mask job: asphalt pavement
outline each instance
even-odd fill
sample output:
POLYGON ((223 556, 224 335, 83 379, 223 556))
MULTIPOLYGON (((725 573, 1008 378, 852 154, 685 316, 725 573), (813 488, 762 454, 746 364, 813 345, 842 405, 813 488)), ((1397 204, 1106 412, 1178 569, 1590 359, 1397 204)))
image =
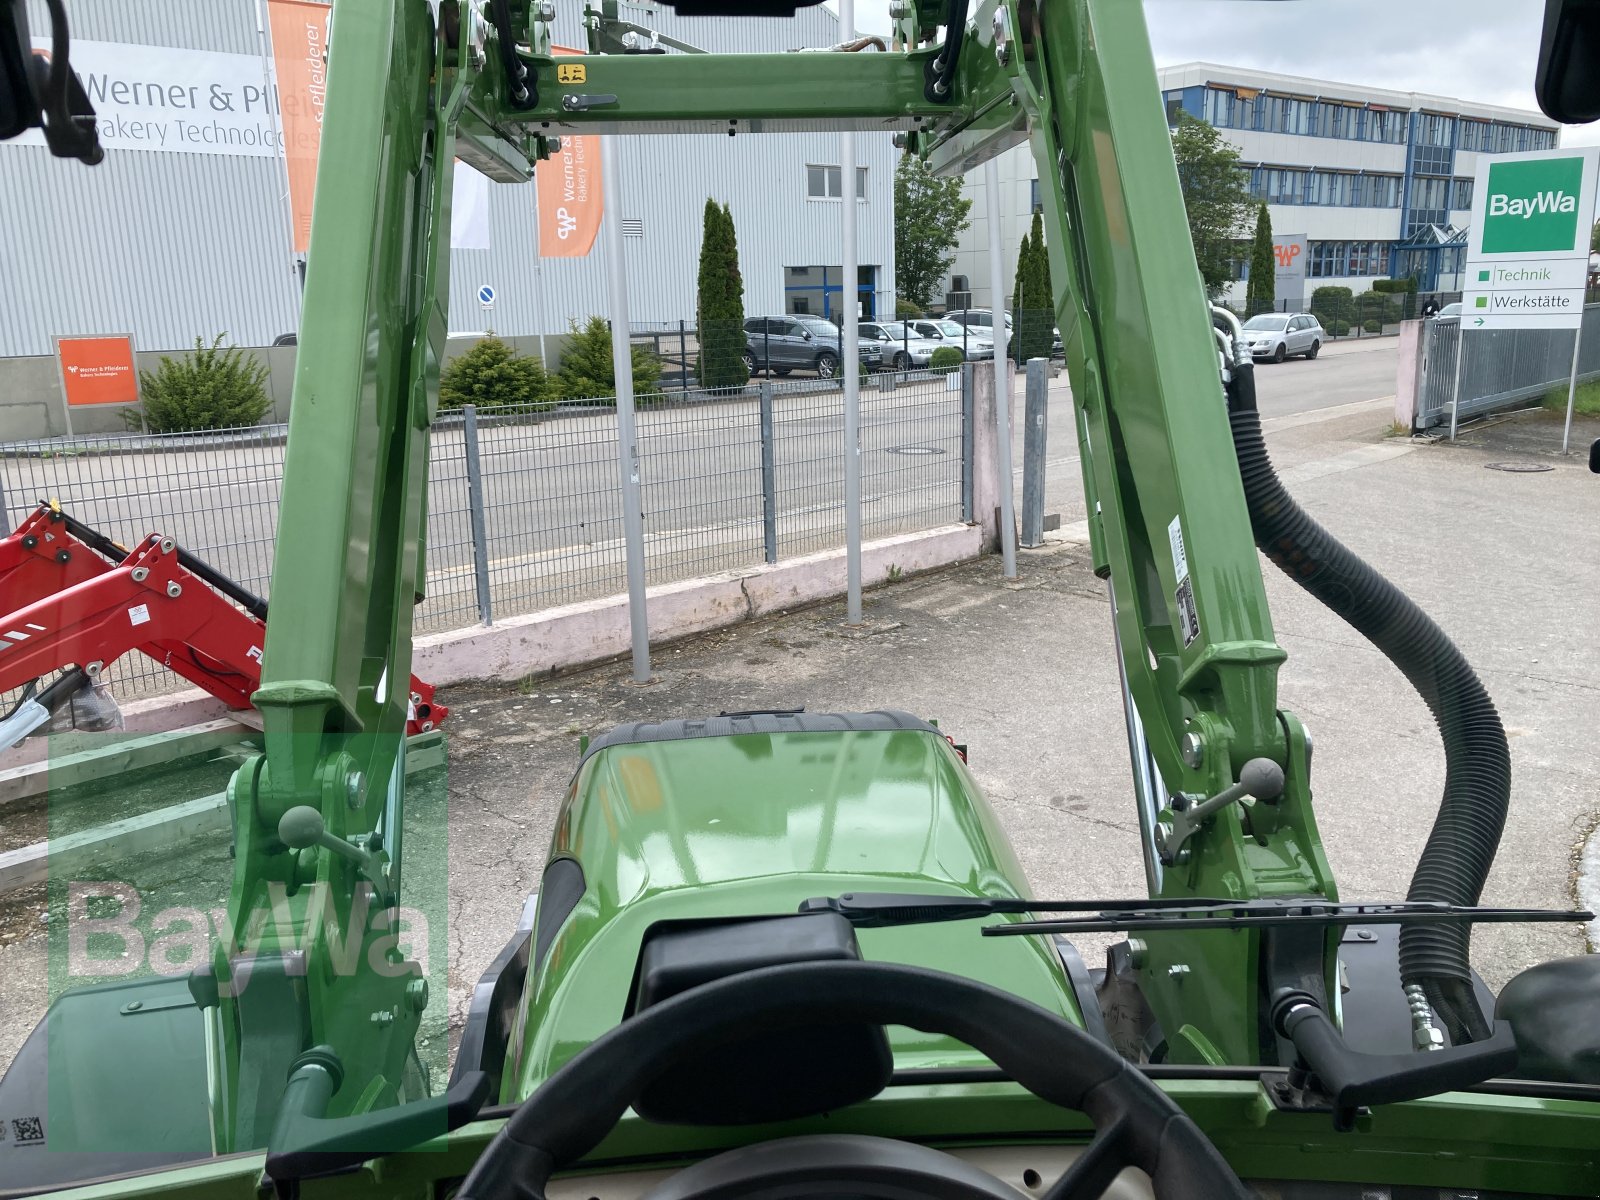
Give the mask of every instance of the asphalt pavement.
MULTIPOLYGON (((479 436, 492 593, 500 617, 619 592, 625 577, 613 414, 604 411, 525 424, 482 423, 479 436)), ((15 514, 38 497, 57 497, 73 514, 127 544, 159 529, 262 595, 269 590, 274 523, 281 490, 281 443, 182 452, 0 460, 0 486, 15 514)), ((760 563, 765 555, 760 411, 753 397, 716 403, 642 409, 638 424, 649 581, 664 582, 760 563)), ((885 392, 871 382, 862 388, 863 516, 866 537, 886 536, 960 519, 959 396, 940 379, 922 379, 885 392)), ((779 381, 773 412, 777 553, 784 559, 843 544, 842 417, 838 392, 816 390, 816 381, 779 381)), ((417 613, 418 631, 454 628, 477 620, 463 434, 453 425, 435 432, 429 500, 428 599, 417 613)), ((1365 339, 1331 344, 1316 361, 1292 360, 1257 367, 1262 410, 1268 416, 1332 407, 1394 392, 1394 339, 1365 339)), ((1064 371, 1050 385, 1046 509, 1069 521, 1081 517, 1081 492, 1067 378, 1064 371)), ((1022 473, 1022 375, 1014 381, 1015 472, 1022 473)))

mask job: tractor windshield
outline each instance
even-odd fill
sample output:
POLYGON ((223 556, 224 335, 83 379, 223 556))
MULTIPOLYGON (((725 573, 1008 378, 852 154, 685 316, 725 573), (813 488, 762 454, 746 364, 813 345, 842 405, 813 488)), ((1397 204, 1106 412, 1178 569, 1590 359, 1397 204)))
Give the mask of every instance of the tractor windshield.
POLYGON ((0 1037, 0 1200, 34 1195, 685 1200, 712 1196, 1345 1200, 1600 1195, 1599 557, 1600 179, 1599 116, 1600 0, 1489 5, 1181 0, 209 0, 0 0, 0 1037))

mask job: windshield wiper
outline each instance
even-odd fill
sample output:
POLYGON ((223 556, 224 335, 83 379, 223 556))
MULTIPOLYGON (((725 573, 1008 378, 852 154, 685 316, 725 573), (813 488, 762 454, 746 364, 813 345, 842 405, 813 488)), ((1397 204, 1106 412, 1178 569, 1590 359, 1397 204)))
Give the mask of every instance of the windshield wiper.
POLYGON ((986 936, 1127 931, 1165 928, 1202 929, 1261 927, 1304 924, 1331 926, 1381 924, 1451 924, 1581 922, 1594 920, 1594 914, 1584 911, 1451 905, 1443 902, 1407 902, 1346 904, 1301 897, 1239 901, 1216 898, 1046 901, 1015 898, 984 898, 938 894, 860 892, 806 900, 801 906, 801 912, 837 911, 859 929, 982 918, 1002 914, 1077 912, 1086 916, 991 924, 980 930, 986 936))

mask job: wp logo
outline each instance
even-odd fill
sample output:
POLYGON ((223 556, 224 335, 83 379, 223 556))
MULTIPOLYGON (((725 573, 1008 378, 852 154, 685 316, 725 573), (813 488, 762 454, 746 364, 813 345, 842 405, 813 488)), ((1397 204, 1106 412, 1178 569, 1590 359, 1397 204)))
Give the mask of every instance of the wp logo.
POLYGON ((575 216, 571 214, 565 206, 561 206, 556 210, 557 228, 557 236, 564 241, 576 231, 578 222, 575 216))

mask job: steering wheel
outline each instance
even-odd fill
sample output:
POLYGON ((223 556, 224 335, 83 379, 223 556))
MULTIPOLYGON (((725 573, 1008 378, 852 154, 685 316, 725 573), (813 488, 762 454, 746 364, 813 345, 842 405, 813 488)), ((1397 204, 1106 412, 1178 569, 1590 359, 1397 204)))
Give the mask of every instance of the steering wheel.
MULTIPOLYGON (((1151 1178, 1157 1200, 1249 1200, 1250 1194, 1196 1124, 1146 1076, 1070 1022, 1012 994, 957 976, 915 967, 860 961, 791 964, 749 971, 700 985, 626 1019, 572 1058, 521 1105, 487 1147, 458 1192, 458 1200, 512 1197, 542 1200, 552 1173, 575 1162, 599 1144, 649 1082, 664 1071, 749 1035, 827 1023, 895 1024, 955 1037, 983 1053, 1010 1077, 1039 1098, 1089 1115, 1097 1134, 1086 1150, 1045 1193, 1047 1200, 1088 1200, 1099 1196, 1125 1166, 1139 1167, 1151 1178)), ((987 1200, 1016 1193, 946 1154, 887 1139, 785 1139, 727 1152, 679 1173, 685 1186, 670 1193, 682 1197, 795 1195, 798 1182, 809 1195, 838 1191, 864 1197, 941 1196, 956 1200, 987 1200), (862 1143, 937 1157, 941 1169, 901 1159, 910 1175, 876 1160, 862 1143), (943 1186, 917 1186, 943 1173, 943 1186)))

